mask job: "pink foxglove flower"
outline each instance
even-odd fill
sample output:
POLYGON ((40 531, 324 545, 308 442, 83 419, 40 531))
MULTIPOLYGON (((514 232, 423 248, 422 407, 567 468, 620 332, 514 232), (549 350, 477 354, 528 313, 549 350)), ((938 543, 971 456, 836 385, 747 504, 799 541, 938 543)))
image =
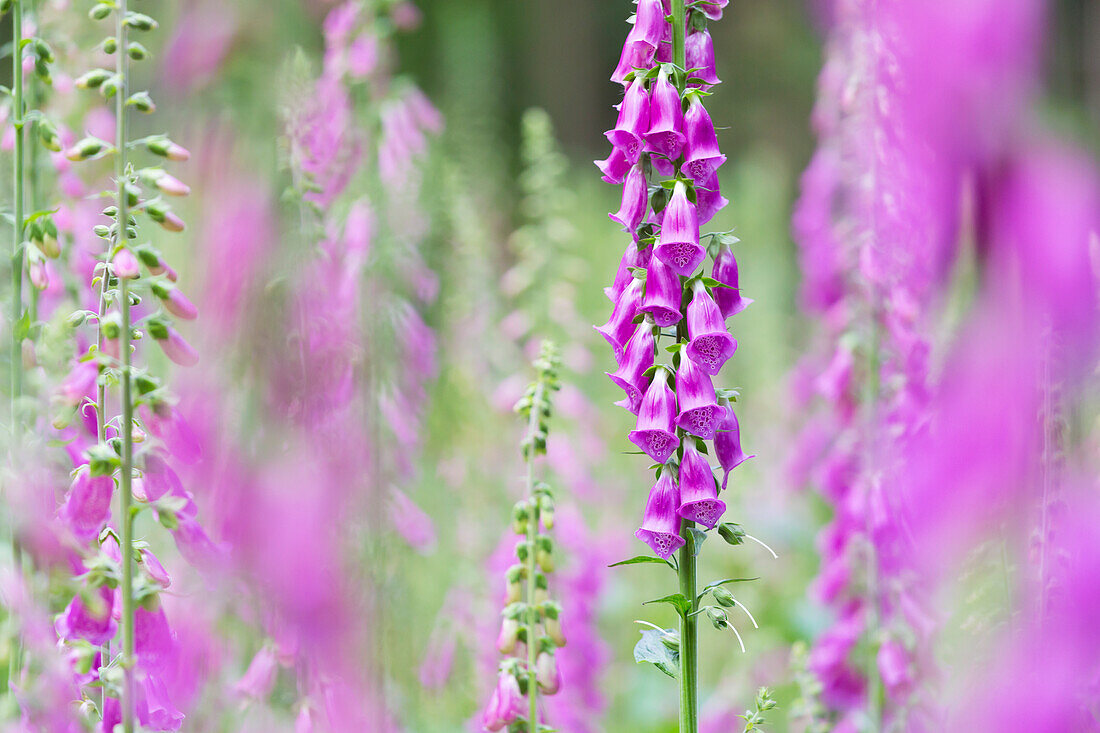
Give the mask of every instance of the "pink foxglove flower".
POLYGON ((75 479, 58 513, 59 517, 77 540, 86 544, 96 537, 110 516, 112 498, 114 490, 114 480, 110 475, 92 476, 89 471, 82 470, 75 479))
POLYGON ((730 472, 735 468, 753 456, 744 454, 741 444, 739 423, 732 408, 726 402, 725 407, 725 418, 720 422, 714 437, 714 443, 715 453, 724 472, 721 486, 722 490, 726 489, 730 472))
POLYGON ((637 326, 625 349, 616 372, 608 374, 612 381, 626 392, 626 400, 624 406, 631 412, 637 413, 649 381, 644 373, 654 364, 654 339, 652 326, 644 321, 637 326))
POLYGON ((636 230, 642 222, 648 207, 648 188, 642 164, 636 164, 625 177, 620 211, 609 215, 611 219, 621 224, 624 230, 636 237, 636 230))
POLYGON ((696 206, 688 200, 685 184, 681 181, 677 181, 671 198, 664 212, 659 241, 653 254, 669 265, 676 274, 685 277, 691 276, 706 257, 706 252, 699 242, 699 224, 696 212, 696 206))
POLYGON ((682 319, 681 306, 682 290, 680 281, 675 271, 659 257, 651 257, 647 270, 645 285, 645 293, 640 310, 649 313, 659 327, 664 328, 674 325, 682 319))
POLYGON ((646 392, 639 409, 636 429, 630 433, 629 439, 657 463, 665 463, 676 449, 677 441, 675 433, 676 397, 668 385, 668 371, 663 368, 658 368, 646 392))
POLYGON ((754 301, 750 298, 743 297, 739 285, 738 268, 737 263, 731 248, 728 243, 722 243, 718 255, 716 256, 712 272, 712 277, 727 287, 716 288, 713 296, 721 311, 723 318, 727 319, 743 310, 754 301))
POLYGON ((693 360, 682 354, 676 379, 676 390, 679 412, 676 421, 677 426, 694 435, 705 440, 712 440, 726 410, 717 404, 716 392, 709 376, 695 364, 693 360))
POLYGON ((717 375, 736 350, 737 342, 726 330, 725 320, 712 296, 701 281, 696 281, 693 291, 693 297, 687 308, 687 325, 690 340, 686 349, 686 355, 705 373, 712 376, 717 375))
POLYGON ((717 488, 711 467, 704 456, 698 451, 694 439, 689 437, 683 441, 683 455, 680 466, 679 479, 680 495, 679 516, 711 528, 715 527, 725 510, 725 503, 718 499, 717 488))
POLYGON ((626 87, 615 128, 604 134, 614 147, 621 151, 629 162, 637 164, 645 142, 643 136, 649 131, 650 119, 650 100, 643 81, 633 81, 626 87))
POLYGON ((686 63, 689 70, 695 69, 691 74, 692 78, 700 79, 704 82, 701 86, 704 90, 712 86, 720 83, 716 72, 713 42, 708 29, 688 33, 685 41, 686 63))
POLYGON ((517 720, 524 710, 524 698, 521 693, 518 682, 515 676, 508 672, 502 671, 499 676, 497 685, 483 714, 482 721, 484 729, 490 731, 499 731, 517 720))
POLYGON ((686 140, 684 132, 684 120, 679 93, 669 80, 667 74, 662 71, 654 83, 651 98, 649 128, 645 136, 648 148, 654 153, 672 161, 678 158, 686 140))
POLYGON ((691 94, 688 109, 684 114, 683 123, 685 136, 684 161, 680 170, 697 184, 709 181, 718 168, 726 161, 726 156, 720 152, 713 123, 701 100, 697 94, 691 94))
POLYGON ((680 535, 680 517, 678 513, 680 502, 679 488, 666 470, 651 489, 640 528, 635 532, 635 536, 647 544, 657 556, 666 559, 686 543, 680 535))
POLYGON ((639 311, 642 299, 642 281, 633 278, 629 285, 623 290, 616 303, 608 323, 596 329, 608 342, 612 346, 617 361, 622 361, 626 346, 637 329, 634 320, 639 311))

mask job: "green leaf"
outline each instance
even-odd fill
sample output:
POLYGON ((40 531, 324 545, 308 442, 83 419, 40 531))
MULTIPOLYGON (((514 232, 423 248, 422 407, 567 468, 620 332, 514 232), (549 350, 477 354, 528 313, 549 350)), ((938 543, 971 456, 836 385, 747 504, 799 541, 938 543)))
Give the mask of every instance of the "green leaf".
POLYGON ((661 630, 653 629, 645 629, 640 632, 642 637, 634 649, 634 657, 637 663, 650 663, 672 678, 677 678, 679 671, 679 651, 668 646, 662 640, 663 635, 675 633, 672 629, 661 630))
POLYGON ((693 556, 698 556, 700 550, 707 536, 706 536, 705 532, 695 527, 692 527, 688 529, 692 539, 692 546, 691 550, 693 556))
POLYGON ((700 592, 697 598, 697 603, 701 601, 707 593, 716 588, 730 583, 749 582, 759 580, 759 577, 754 577, 750 578, 729 578, 711 582, 706 585, 700 592))
POLYGON ((674 606, 679 614, 682 616, 688 613, 691 609, 692 602, 680 593, 676 593, 657 599, 646 601, 642 605, 665 603, 674 606))
POLYGON ((637 564, 662 564, 673 567, 670 561, 653 556, 645 555, 639 555, 632 558, 609 565, 608 567, 613 567, 637 564))

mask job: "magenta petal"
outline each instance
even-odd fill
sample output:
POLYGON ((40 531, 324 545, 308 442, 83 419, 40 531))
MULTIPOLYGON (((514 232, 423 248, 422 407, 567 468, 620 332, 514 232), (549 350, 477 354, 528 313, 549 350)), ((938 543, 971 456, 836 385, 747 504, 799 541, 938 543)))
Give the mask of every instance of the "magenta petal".
POLYGON ((713 173, 708 179, 696 185, 696 207, 697 219, 700 226, 708 222, 723 208, 728 204, 728 200, 721 195, 719 179, 717 173, 713 173))
POLYGON ((607 159, 600 161, 595 161, 596 166, 598 167, 603 175, 602 180, 611 184, 622 184, 626 175, 632 166, 632 164, 621 149, 617 148, 613 148, 611 153, 607 159))
POLYGON ((688 34, 685 40, 685 46, 686 64, 688 69, 695 69, 691 76, 705 81, 701 88, 705 89, 720 82, 716 72, 714 51, 712 38, 707 29, 688 34))
POLYGON ((726 330, 725 321, 716 303, 702 282, 697 282, 694 289, 694 295, 687 309, 687 326, 690 340, 686 350, 686 356, 707 374, 713 376, 718 374, 726 362, 736 350, 737 342, 726 330))
POLYGON ((602 326, 596 328, 612 347, 617 361, 621 361, 625 346, 635 331, 634 319, 638 314, 641 303, 642 281, 633 278, 631 283, 623 291, 615 305, 609 321, 602 326))
POLYGON ((682 317, 681 308, 682 293, 681 284, 677 275, 664 261, 657 257, 652 257, 648 266, 645 287, 645 295, 642 302, 641 311, 650 313, 659 327, 664 328, 679 322, 682 317))
POLYGON ((615 128, 604 134, 615 148, 620 149, 631 163, 638 163, 644 142, 643 136, 648 130, 650 122, 650 101, 643 82, 634 81, 626 89, 624 98, 619 107, 619 114, 615 128))
POLYGON ((684 442, 683 457, 680 466, 680 504, 678 512, 681 517, 697 522, 711 528, 715 526, 726 509, 725 503, 718 499, 716 485, 711 467, 705 457, 697 450, 694 439, 688 437, 684 442))
POLYGON ((677 512, 679 507, 679 489, 667 472, 664 472, 650 491, 641 526, 635 533, 636 537, 646 543, 657 556, 666 559, 686 543, 680 535, 680 518, 677 512))
POLYGON ((681 182, 677 182, 672 196, 664 212, 659 242, 653 254, 670 266, 676 274, 686 277, 692 275, 705 258, 706 253, 699 243, 699 225, 696 214, 696 207, 688 200, 685 185, 681 182))
POLYGON ((684 162, 681 169, 684 174, 690 176, 698 185, 707 182, 727 157, 720 152, 712 119, 697 95, 692 95, 692 100, 684 117, 684 130, 686 139, 684 153, 684 162))
POLYGON ((103 586, 89 594, 90 607, 85 605, 80 595, 73 598, 54 624, 59 638, 69 641, 83 639, 94 645, 99 646, 111 640, 117 631, 117 624, 112 615, 114 592, 106 586, 103 586))
POLYGON ((605 294, 613 304, 617 302, 624 289, 635 279, 630 271, 631 267, 646 267, 651 257, 651 248, 639 251, 638 247, 636 242, 631 242, 628 246, 621 259, 612 286, 604 289, 605 294))
POLYGON ((638 228, 644 218, 648 205, 648 186, 642 165, 638 164, 633 167, 627 175, 624 184, 620 211, 609 215, 611 219, 621 224, 626 232, 630 233, 636 238, 638 228))
POLYGON ((676 389, 679 411, 676 422, 679 427, 690 433, 706 440, 713 439, 717 427, 724 415, 725 410, 717 404, 715 391, 709 376, 697 367, 691 358, 681 357, 676 382, 676 389))
POLYGON ((657 463, 666 463, 677 446, 674 423, 676 412, 675 395, 667 384, 668 371, 660 368, 647 389, 639 409, 636 429, 629 434, 629 439, 657 463))
POLYGON ((722 483, 722 491, 726 488, 730 472, 735 468, 754 456, 746 455, 743 450, 741 444, 739 422, 733 410, 726 405, 725 415, 714 436, 713 442, 716 455, 724 472, 722 483))
POLYGON ((715 260, 712 275, 714 279, 727 286, 716 288, 713 296, 724 318, 728 318, 744 310, 754 300, 742 296, 739 285, 738 265, 729 244, 723 244, 715 260))
POLYGON ((637 412, 649 383, 643 374, 654 364, 654 338, 651 324, 642 321, 638 326, 626 347, 616 372, 608 374, 612 381, 626 392, 630 412, 637 412))
POLYGON ((670 160, 678 158, 686 139, 683 130, 683 115, 680 96, 676 89, 669 81, 666 73, 661 73, 654 84, 651 95, 650 116, 650 127, 645 136, 648 147, 653 153, 664 156, 670 160))
POLYGON ((58 513, 59 517, 78 540, 83 543, 89 542, 96 537, 110 515, 114 483, 112 476, 100 476, 92 477, 88 471, 82 470, 74 481, 58 513))

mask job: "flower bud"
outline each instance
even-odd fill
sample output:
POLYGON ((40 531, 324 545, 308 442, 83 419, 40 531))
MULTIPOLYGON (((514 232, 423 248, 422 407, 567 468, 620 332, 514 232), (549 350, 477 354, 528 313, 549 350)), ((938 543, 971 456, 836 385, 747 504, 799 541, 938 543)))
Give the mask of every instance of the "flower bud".
POLYGON ((89 17, 93 20, 104 20, 111 12, 112 6, 106 3, 97 3, 89 12, 89 17))
POLYGON ((144 60, 148 55, 148 51, 141 43, 134 41, 130 41, 128 48, 128 55, 133 60, 144 60))
POLYGON ((114 275, 122 279, 137 279, 140 275, 140 270, 138 262, 133 253, 127 249, 120 249, 113 259, 112 263, 114 275))
POLYGON ((36 127, 41 144, 48 150, 55 152, 59 152, 61 148, 60 140, 56 126, 46 118, 42 117, 37 120, 36 127))
POLYGON ((156 106, 151 97, 147 91, 141 91, 131 95, 126 104, 135 108, 139 111, 147 114, 155 112, 156 106))
POLYGON ((49 287, 49 275, 43 261, 36 259, 30 263, 28 268, 30 281, 37 290, 42 291, 49 287))
POLYGON ((505 616, 502 620, 500 632, 497 641, 497 648, 503 654, 509 654, 513 652, 516 646, 520 625, 517 619, 505 616))
POLYGON ((150 218, 168 231, 177 232, 183 231, 185 227, 184 223, 176 214, 166 207, 161 204, 151 202, 146 207, 146 211, 150 218))
POLYGON ((544 572, 549 573, 554 571, 553 550, 553 544, 551 538, 547 536, 539 536, 536 542, 536 561, 540 567, 544 572))
POLYGON ((724 629, 729 627, 727 614, 724 609, 714 606, 707 606, 706 611, 707 615, 713 626, 717 629, 724 629))
POLYGON ((185 161, 189 159, 190 155, 189 151, 165 137, 155 137, 146 141, 146 146, 148 150, 156 155, 175 161, 185 161))
POLYGON ((74 84, 77 88, 84 89, 95 89, 101 86, 114 75, 111 71, 101 68, 97 68, 84 73, 75 80, 74 84))
POLYGON ((525 501, 519 501, 513 506, 512 527, 513 532, 518 535, 526 535, 528 530, 529 516, 529 504, 525 501))
POLYGON ((546 577, 542 572, 536 572, 535 584, 534 603, 538 604, 542 604, 549 600, 548 585, 546 577))
POLYGON ((172 175, 163 172, 155 179, 155 184, 158 189, 167 195, 176 196, 185 196, 189 195, 191 191, 190 187, 172 175))
POLYGON ((554 695, 560 690, 561 682, 561 675, 553 651, 542 651, 537 655, 535 674, 539 690, 548 695, 554 695))
POLYGON ((737 602, 731 592, 722 587, 717 587, 713 589, 712 593, 716 601, 722 606, 727 608, 736 606, 737 602))
POLYGON ((77 162, 83 161, 98 155, 107 149, 108 145, 103 141, 93 137, 86 137, 79 141, 65 153, 66 158, 72 161, 77 162))
POLYGON ((510 567, 506 574, 506 604, 512 604, 520 601, 522 597, 522 582, 526 573, 526 568, 521 565, 517 564, 510 567))
POLYGON ((520 562, 526 562, 531 550, 530 543, 523 541, 519 541, 515 547, 515 553, 520 562))
POLYGON ((113 37, 109 37, 104 39, 101 45, 101 50, 108 55, 114 54, 117 50, 117 39, 113 37))
POLYGON ((51 217, 44 217, 41 222, 41 238, 34 243, 45 256, 52 259, 60 256, 60 245, 58 239, 58 231, 56 226, 51 217))
POLYGON ((158 28, 158 24, 154 19, 147 15, 140 13, 128 11, 123 21, 123 24, 135 30, 142 31, 150 31, 158 28))
POLYGON ((560 620, 561 608, 557 603, 553 602, 542 603, 542 608, 544 616, 544 627, 547 635, 556 646, 563 647, 566 645, 566 639, 563 634, 560 620))
POLYGON ((120 338, 122 330, 120 317, 118 313, 111 313, 101 319, 101 331, 104 338, 108 340, 114 340, 120 338))
POLYGON ((553 498, 547 494, 541 494, 538 500, 539 504, 539 512, 542 523, 547 530, 552 530, 554 526, 555 516, 555 506, 553 498))
POLYGON ((738 524, 726 522, 719 525, 718 530, 719 535, 730 545, 739 545, 743 543, 746 534, 742 528, 738 524))

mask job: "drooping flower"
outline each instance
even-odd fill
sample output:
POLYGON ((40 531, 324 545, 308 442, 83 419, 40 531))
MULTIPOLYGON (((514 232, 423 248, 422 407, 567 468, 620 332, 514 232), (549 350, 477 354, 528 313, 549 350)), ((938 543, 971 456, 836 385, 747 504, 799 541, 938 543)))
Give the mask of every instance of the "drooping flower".
POLYGON ((681 460, 679 477, 680 497, 679 516, 697 522, 711 528, 715 526, 725 510, 725 503, 718 499, 717 488, 711 467, 705 457, 698 451, 695 439, 688 437, 683 442, 683 456, 681 460))
POLYGON ((680 535, 680 527, 681 521, 678 512, 680 501, 680 490, 666 470, 651 489, 640 528, 635 532, 635 536, 650 546, 654 553, 665 560, 686 543, 680 535))
POLYGON ((608 374, 612 381, 626 392, 625 407, 632 412, 637 412, 649 382, 644 373, 654 364, 654 341, 652 325, 644 321, 639 324, 625 349, 616 372, 608 374))
POLYGON ((699 224, 696 212, 696 206, 688 200, 686 186, 681 180, 676 182, 671 198, 664 212, 659 241, 653 254, 670 266, 677 275, 690 277, 706 257, 706 252, 699 242, 699 224))
POLYGON ((670 266, 658 257, 651 257, 647 270, 645 285, 645 293, 640 310, 649 313, 659 327, 664 328, 678 323, 682 317, 681 309, 682 291, 680 280, 670 266))
POLYGON ((712 439, 725 411, 717 402, 716 393, 709 376, 698 367, 693 360, 682 354, 676 380, 676 389, 679 412, 676 421, 677 426, 692 434, 705 440, 712 439))
POLYGON ((99 647, 114 638, 118 627, 113 614, 115 592, 106 586, 101 586, 87 594, 87 604, 81 595, 76 595, 57 619, 55 626, 58 636, 62 639, 70 641, 81 639, 99 647))
POLYGON ((92 476, 89 471, 82 470, 75 479, 58 513, 60 519, 78 541, 86 544, 96 537, 110 515, 112 498, 114 489, 114 480, 110 475, 92 476))
POLYGON ((650 246, 640 251, 636 242, 631 242, 627 247, 617 269, 615 278, 612 285, 604 289, 604 294, 615 304, 624 290, 634 278, 631 268, 645 268, 650 260, 652 252, 650 246))
POLYGON ((688 34, 685 40, 685 51, 687 68, 693 71, 690 77, 700 79, 704 82, 699 87, 705 90, 712 86, 720 83, 716 71, 712 36, 706 28, 688 34))
POLYGON ((684 114, 683 124, 685 136, 684 161, 680 170, 697 184, 709 181, 718 168, 726 161, 726 156, 720 152, 712 119, 697 94, 691 94, 688 109, 684 114))
POLYGON ((725 408, 725 415, 718 427, 714 437, 714 444, 715 452, 724 473, 721 485, 722 490, 726 489, 730 472, 735 468, 753 456, 744 454, 741 444, 739 422, 733 410, 726 401, 722 401, 725 408))
POLYGON ((662 156, 669 161, 674 161, 679 157, 686 140, 683 129, 684 125, 683 113, 679 94, 668 78, 668 74, 662 70, 655 82, 651 93, 650 124, 645 139, 649 150, 658 156, 662 156))
POLYGON ((641 223, 648 207, 648 187, 642 164, 637 164, 630 170, 625 179, 620 210, 616 213, 609 215, 611 219, 621 224, 626 232, 631 233, 636 239, 638 227, 641 223))
POLYGON ((637 279, 632 279, 631 283, 623 290, 614 308, 608 323, 596 329, 608 342, 613 348, 617 361, 622 361, 624 351, 627 343, 635 333, 636 327, 634 320, 638 313, 642 300, 642 282, 637 279))
POLYGON ((754 300, 742 296, 739 284, 738 266, 731 248, 728 243, 723 242, 715 259, 712 274, 713 278, 727 287, 716 288, 713 296, 722 314, 723 318, 727 319, 745 309, 754 300))
POLYGON ((485 730, 492 731, 499 731, 517 720, 523 712, 524 699, 521 693, 517 679, 511 672, 501 671, 497 685, 483 714, 482 723, 485 730))
POLYGON ((685 351, 688 358, 707 374, 713 376, 718 374, 726 362, 736 350, 737 342, 726 330, 725 321, 715 301, 701 281, 696 281, 693 290, 693 297, 687 308, 687 325, 690 340, 685 351))
POLYGON ((676 397, 667 383, 669 372, 664 368, 658 368, 647 390, 639 408, 637 426, 629 435, 629 439, 657 463, 665 463, 676 449, 677 441, 675 433, 676 397))
POLYGON ((628 161, 633 164, 638 162, 645 142, 644 135, 649 131, 650 121, 650 100, 643 81, 637 80, 630 83, 626 88, 623 100, 620 105, 619 113, 615 128, 604 134, 615 148, 622 151, 628 161))

